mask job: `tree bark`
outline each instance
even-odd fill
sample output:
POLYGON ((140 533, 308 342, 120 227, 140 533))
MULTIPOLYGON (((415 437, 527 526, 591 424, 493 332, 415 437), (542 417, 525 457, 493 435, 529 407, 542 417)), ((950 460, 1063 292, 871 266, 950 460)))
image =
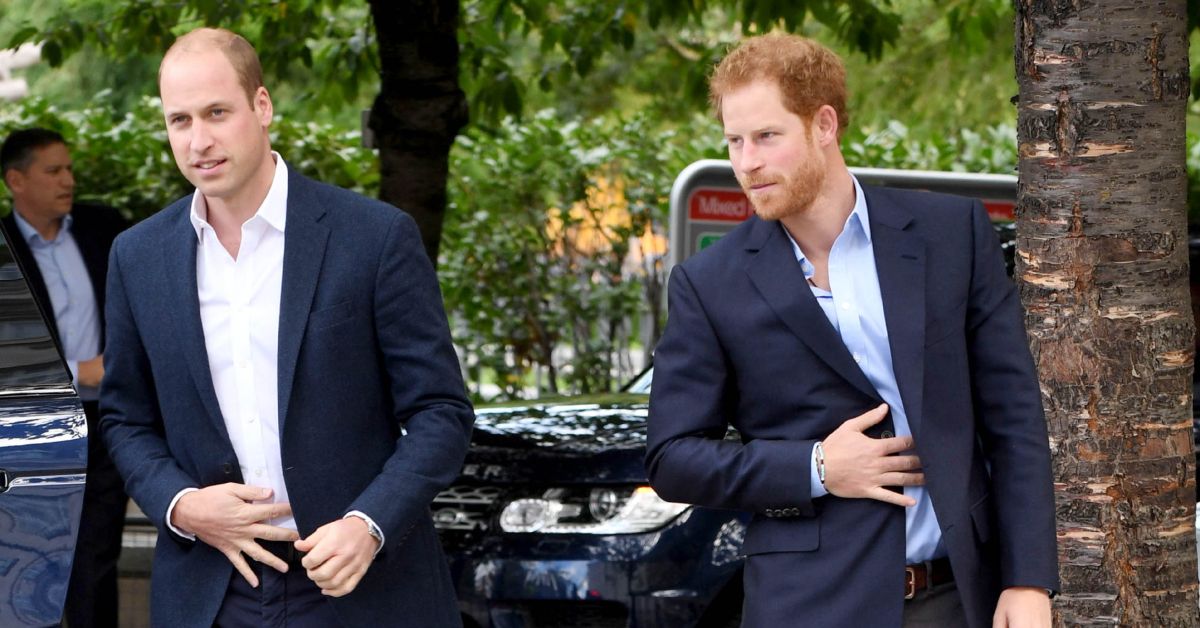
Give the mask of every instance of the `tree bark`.
POLYGON ((1020 183, 1017 214, 1018 278, 1033 350, 1038 365, 1054 460, 1062 592, 1056 603, 1056 626, 1194 626, 1197 622, 1197 571, 1194 529, 1195 485, 1191 414, 1194 327, 1189 308, 1185 148, 1185 116, 1189 87, 1185 0, 1017 0, 1015 60, 1019 86, 1018 138, 1020 183))
POLYGON ((369 124, 379 148, 381 169, 380 198, 410 213, 417 223, 428 255, 436 266, 446 204, 446 187, 450 150, 456 136, 468 119, 466 98, 459 86, 459 51, 457 37, 459 0, 372 0, 370 4, 379 48, 381 87, 371 111, 369 124))

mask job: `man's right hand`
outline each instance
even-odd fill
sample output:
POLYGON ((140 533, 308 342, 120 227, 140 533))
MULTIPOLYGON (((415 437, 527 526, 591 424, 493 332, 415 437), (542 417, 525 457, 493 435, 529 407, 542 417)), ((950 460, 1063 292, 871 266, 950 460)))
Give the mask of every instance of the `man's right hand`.
POLYGON ((291 516, 290 504, 283 503, 258 504, 253 502, 272 498, 272 489, 233 483, 225 483, 186 493, 176 503, 172 513, 171 522, 175 527, 193 534, 200 540, 222 552, 253 588, 258 586, 258 578, 247 562, 248 557, 282 572, 289 570, 287 564, 257 543, 255 539, 292 542, 300 538, 296 531, 270 525, 263 522, 279 517, 291 516))
POLYGON ((101 354, 91 359, 77 362, 77 377, 79 385, 93 388, 99 387, 104 374, 103 355, 101 354))
POLYGON ((906 507, 916 505, 915 499, 885 488, 889 486, 913 486, 925 484, 919 458, 915 455, 894 455, 913 448, 913 439, 909 436, 876 439, 867 436, 864 432, 884 419, 889 409, 885 403, 867 412, 847 420, 823 441, 825 464, 825 487, 833 495, 848 498, 868 498, 906 507))

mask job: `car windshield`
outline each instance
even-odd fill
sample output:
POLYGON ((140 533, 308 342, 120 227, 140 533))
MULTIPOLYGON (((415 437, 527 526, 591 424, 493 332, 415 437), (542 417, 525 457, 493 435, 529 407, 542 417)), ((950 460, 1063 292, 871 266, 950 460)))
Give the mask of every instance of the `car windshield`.
POLYGON ((651 390, 651 386, 653 371, 653 366, 650 366, 623 388, 624 392, 640 394, 649 394, 651 390))

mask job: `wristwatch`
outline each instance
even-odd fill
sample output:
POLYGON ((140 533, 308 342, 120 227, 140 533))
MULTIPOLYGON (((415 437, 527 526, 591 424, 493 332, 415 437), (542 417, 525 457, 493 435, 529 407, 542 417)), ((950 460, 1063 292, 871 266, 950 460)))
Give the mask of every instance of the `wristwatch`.
POLYGON ((360 519, 366 524, 369 533, 379 544, 380 548, 382 548, 384 541, 384 537, 380 528, 369 518, 357 512, 352 512, 345 515, 348 517, 352 516, 360 519))

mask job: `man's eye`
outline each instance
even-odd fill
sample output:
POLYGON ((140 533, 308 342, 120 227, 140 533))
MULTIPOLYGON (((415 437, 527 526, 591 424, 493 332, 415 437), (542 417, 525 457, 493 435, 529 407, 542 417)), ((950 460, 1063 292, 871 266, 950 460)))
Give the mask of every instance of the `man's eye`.
POLYGON ((211 110, 210 115, 213 117, 222 117, 226 112, 226 110, 218 108, 214 108, 216 109, 211 110))

